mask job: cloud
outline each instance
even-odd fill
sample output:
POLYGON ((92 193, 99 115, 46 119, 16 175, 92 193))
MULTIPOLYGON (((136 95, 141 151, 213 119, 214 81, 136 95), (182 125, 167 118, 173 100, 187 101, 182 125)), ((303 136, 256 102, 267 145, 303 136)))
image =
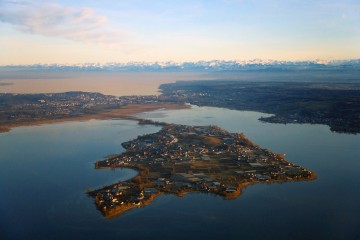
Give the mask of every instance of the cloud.
POLYGON ((109 22, 106 16, 97 15, 94 9, 88 8, 83 8, 79 9, 58 4, 53 2, 48 3, 33 1, 0 1, 0 22, 7 23, 16 26, 17 29, 23 32, 37 34, 50 37, 57 37, 89 44, 95 44, 106 48, 117 49, 125 49, 127 33, 116 28, 110 26, 109 22))

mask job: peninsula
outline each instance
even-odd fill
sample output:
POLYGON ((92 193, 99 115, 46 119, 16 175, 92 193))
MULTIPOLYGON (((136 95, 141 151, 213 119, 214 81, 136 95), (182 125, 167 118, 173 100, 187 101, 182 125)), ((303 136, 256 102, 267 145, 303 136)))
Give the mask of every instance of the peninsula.
POLYGON ((133 140, 121 144, 127 150, 119 155, 114 155, 104 160, 95 162, 95 169, 112 168, 132 168, 138 170, 138 175, 132 179, 94 190, 89 190, 88 194, 94 198, 97 207, 105 217, 112 217, 134 208, 144 206, 152 202, 156 196, 163 194, 174 194, 181 196, 190 192, 201 192, 219 195, 227 199, 235 198, 240 195, 242 189, 250 184, 264 182, 269 183, 278 182, 312 180, 316 178, 315 173, 287 161, 283 154, 277 154, 254 144, 241 133, 231 133, 216 126, 188 126, 153 122, 149 120, 143 120, 144 123, 163 125, 162 129, 157 133, 140 136, 133 140))
POLYGON ((163 100, 174 102, 180 102, 185 101, 194 105, 218 107, 239 110, 254 111, 273 114, 273 116, 261 118, 259 120, 272 123, 319 124, 329 125, 331 131, 346 133, 356 134, 360 133, 360 85, 358 81, 351 81, 347 79, 342 79, 337 82, 298 81, 294 82, 290 81, 285 82, 263 81, 181 81, 174 83, 160 85, 163 100))
POLYGON ((274 123, 319 124, 329 125, 331 131, 355 134, 360 133, 360 83, 348 81, 340 82, 276 82, 211 80, 213 81, 180 81, 175 83, 163 84, 160 87, 162 95, 134 96, 123 96, 119 97, 92 92, 74 92, 39 94, 12 94, 0 93, 0 131, 9 131, 12 127, 73 120, 102 119, 111 119, 115 118, 128 119, 136 119, 131 115, 142 112, 162 108, 174 109, 190 107, 184 103, 202 106, 209 106, 240 110, 247 110, 272 114, 272 116, 260 118, 261 121, 274 123))
POLYGON ((66 92, 62 93, 32 94, 14 94, 0 93, 0 132, 4 132, 8 131, 12 128, 22 126, 46 124, 67 121, 81 121, 93 119, 122 119, 139 120, 133 115, 138 113, 152 111, 159 109, 178 109, 191 107, 184 103, 161 101, 157 95, 139 96, 126 96, 118 97, 91 92, 66 92))

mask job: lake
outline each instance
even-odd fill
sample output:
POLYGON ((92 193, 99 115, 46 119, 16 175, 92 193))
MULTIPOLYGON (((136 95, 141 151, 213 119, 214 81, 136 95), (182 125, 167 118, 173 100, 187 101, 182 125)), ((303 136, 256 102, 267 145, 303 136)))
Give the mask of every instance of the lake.
POLYGON ((16 128, 9 132, 0 134, 0 193, 0 239, 190 239, 355 239, 360 239, 360 182, 359 178, 360 160, 360 136, 332 133, 327 126, 290 124, 286 125, 263 123, 256 119, 267 114, 252 112, 243 112, 218 108, 194 106, 190 109, 168 111, 163 110, 140 114, 139 116, 171 123, 198 125, 216 124, 232 132, 242 132, 256 143, 277 153, 285 153, 288 160, 316 172, 319 179, 309 182, 296 182, 277 184, 261 184, 250 186, 235 200, 225 200, 218 196, 196 193, 189 194, 182 198, 172 195, 164 195, 159 197, 151 204, 143 208, 135 209, 115 218, 104 219, 91 199, 86 194, 87 189, 130 178, 137 173, 128 169, 106 170, 94 170, 94 162, 110 154, 123 152, 121 143, 134 138, 139 135, 159 131, 159 127, 138 125, 134 122, 122 120, 94 120, 82 122, 71 122, 16 128))
POLYGON ((178 80, 213 79, 213 77, 200 72, 73 72, 69 71, 67 72, 45 71, 38 72, 34 71, 5 71, 0 69, 0 93, 24 93, 28 94, 39 93, 52 93, 72 91, 98 92, 104 94, 117 96, 138 95, 148 95, 159 94, 158 88, 160 84, 174 82, 178 80))
POLYGON ((311 71, 285 72, 277 72, 267 71, 263 72, 251 71, 246 72, 203 71, 198 72, 194 71, 174 72, 144 72, 80 71, 52 71, 6 70, 0 68, 0 93, 53 93, 71 91, 97 92, 116 96, 139 95, 148 95, 159 94, 159 85, 161 84, 187 80, 223 80, 246 81, 257 81, 294 82, 298 81, 305 82, 344 82, 359 82, 359 74, 355 71, 323 71, 317 72, 311 71))

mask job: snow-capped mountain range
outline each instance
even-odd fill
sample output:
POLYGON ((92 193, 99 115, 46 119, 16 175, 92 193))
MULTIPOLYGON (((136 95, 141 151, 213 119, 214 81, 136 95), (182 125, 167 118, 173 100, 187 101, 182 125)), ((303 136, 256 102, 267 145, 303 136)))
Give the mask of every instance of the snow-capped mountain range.
POLYGON ((96 63, 72 64, 44 64, 22 65, 6 65, 0 66, 0 69, 27 70, 43 70, 66 71, 237 71, 260 70, 271 70, 278 71, 287 70, 336 69, 356 69, 360 70, 360 59, 344 60, 334 60, 328 61, 324 60, 304 61, 287 61, 267 60, 253 59, 255 60, 237 61, 214 60, 208 61, 186 62, 179 63, 170 61, 166 62, 136 62, 120 63, 112 62, 104 64, 96 63))

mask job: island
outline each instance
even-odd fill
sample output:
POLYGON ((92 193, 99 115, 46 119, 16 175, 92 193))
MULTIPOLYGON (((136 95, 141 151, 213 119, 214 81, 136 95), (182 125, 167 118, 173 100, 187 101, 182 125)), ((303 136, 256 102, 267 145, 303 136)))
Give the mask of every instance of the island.
POLYGON ((162 129, 156 133, 140 136, 135 139, 121 144, 127 150, 121 154, 112 156, 95 163, 95 169, 131 168, 137 170, 138 175, 130 180, 120 182, 95 190, 89 189, 88 193, 94 200, 98 210, 106 217, 113 217, 135 208, 148 205, 158 196, 162 194, 174 194, 183 197, 186 193, 197 192, 219 195, 227 199, 235 199, 247 185, 258 183, 265 183, 312 180, 316 178, 316 174, 300 166, 294 165, 286 160, 284 154, 276 154, 255 144, 245 137, 243 133, 231 133, 216 126, 191 126, 154 122, 150 120, 142 120, 142 123, 161 125, 162 129))
MULTIPOLYGON (((118 97, 90 92, 75 92, 35 94, 14 94, 0 93, 0 132, 8 131, 14 127, 66 121, 74 121, 94 119, 125 119, 138 121, 139 124, 149 124, 163 127, 159 132, 142 136, 122 144, 126 151, 121 154, 114 155, 96 163, 94 168, 99 169, 131 168, 137 171, 138 175, 132 179, 93 190, 89 189, 87 193, 93 198, 96 205, 103 215, 107 217, 112 217, 134 208, 145 206, 153 201, 158 196, 162 194, 173 194, 182 196, 190 192, 198 192, 218 195, 228 199, 233 199, 240 195, 243 189, 251 184, 312 180, 316 178, 316 174, 304 168, 288 162, 283 154, 277 154, 262 148, 253 143, 241 133, 231 133, 216 126, 190 126, 171 124, 144 119, 134 116, 134 114, 151 111, 162 108, 169 109, 187 108, 191 107, 187 102, 194 104, 216 106, 231 108, 245 106, 239 97, 243 86, 239 87, 237 83, 227 86, 222 83, 213 82, 206 87, 199 87, 193 83, 172 85, 162 85, 162 95, 136 96, 124 96, 118 97), (229 86, 234 87, 230 92, 229 86)), ((349 95, 347 100, 350 107, 358 100, 356 96, 349 95)), ((251 108, 257 105, 256 101, 249 101, 247 105, 251 108)), ((264 101, 260 104, 268 105, 269 101, 264 101)), ((250 87, 247 91, 251 92, 255 89, 250 87)), ((353 112, 357 112, 356 107, 352 107, 353 112)), ((279 90, 270 90, 274 92, 279 90)))

